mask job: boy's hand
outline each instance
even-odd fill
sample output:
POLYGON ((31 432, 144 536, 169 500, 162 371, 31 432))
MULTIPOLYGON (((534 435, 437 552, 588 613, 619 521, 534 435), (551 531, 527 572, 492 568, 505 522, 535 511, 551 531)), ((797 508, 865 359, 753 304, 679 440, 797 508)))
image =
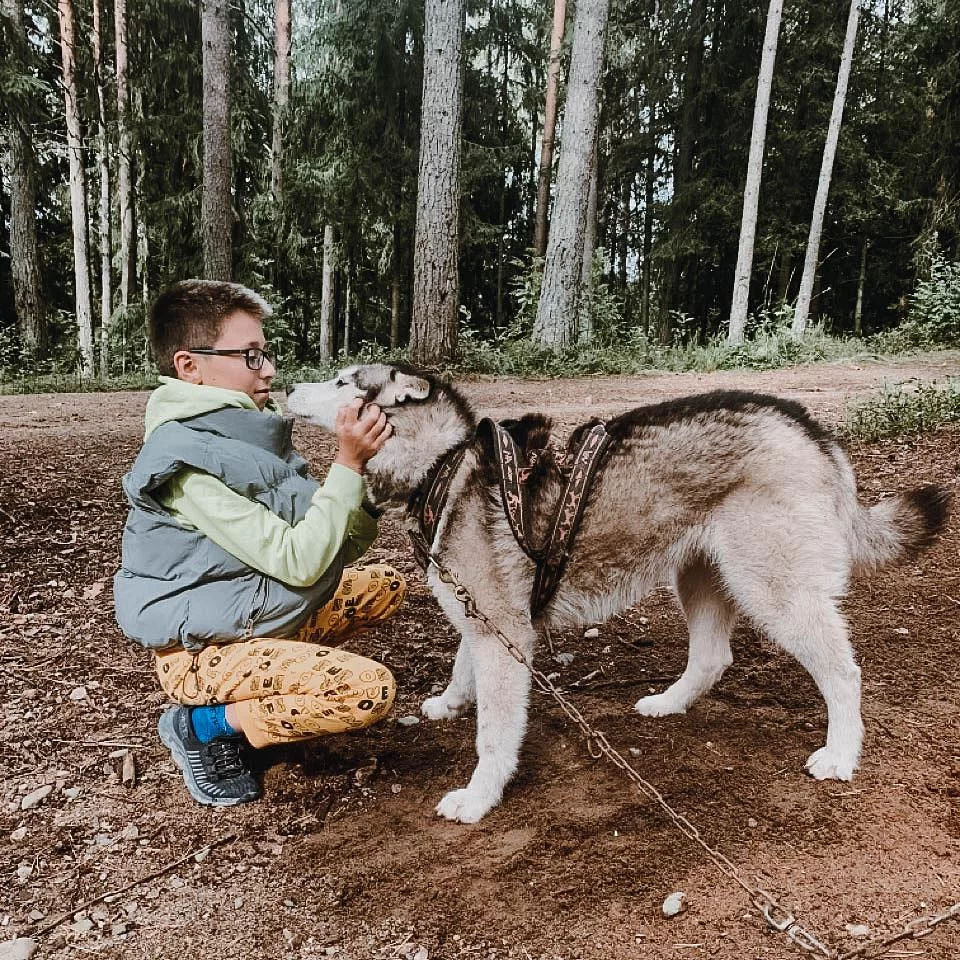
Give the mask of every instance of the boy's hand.
POLYGON ((361 416, 362 399, 357 398, 339 410, 336 422, 336 432, 339 442, 338 451, 334 462, 349 468, 358 473, 362 473, 366 462, 378 452, 392 433, 392 426, 387 423, 386 416, 376 404, 369 404, 361 416))

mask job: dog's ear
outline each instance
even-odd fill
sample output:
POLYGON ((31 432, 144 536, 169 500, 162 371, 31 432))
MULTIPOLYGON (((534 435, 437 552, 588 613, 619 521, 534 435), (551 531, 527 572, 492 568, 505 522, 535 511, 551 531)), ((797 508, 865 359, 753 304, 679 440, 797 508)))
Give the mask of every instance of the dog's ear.
POLYGON ((422 400, 427 398, 430 393, 431 385, 429 381, 421 377, 403 372, 393 368, 390 373, 390 382, 385 385, 380 396, 386 405, 398 405, 410 400, 422 400))

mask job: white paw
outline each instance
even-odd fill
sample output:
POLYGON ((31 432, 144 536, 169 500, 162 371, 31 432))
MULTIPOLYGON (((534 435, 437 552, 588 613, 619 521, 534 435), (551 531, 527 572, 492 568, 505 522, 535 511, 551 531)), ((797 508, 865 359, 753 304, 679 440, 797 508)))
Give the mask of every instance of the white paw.
POLYGON ((440 720, 456 718, 462 713, 463 708, 455 708, 449 705, 448 702, 443 695, 431 697, 424 701, 421 707, 421 711, 424 716, 431 720, 440 720))
POLYGON ((492 798, 488 795, 484 795, 469 788, 464 788, 448 792, 436 806, 436 813, 449 820, 462 823, 475 823, 487 814, 498 802, 497 798, 492 798))
POLYGON ((856 759, 824 746, 810 755, 805 765, 808 773, 817 780, 833 779, 845 781, 850 781, 857 766, 856 759))
POLYGON ((656 717, 686 713, 687 705, 668 692, 641 698, 634 706, 635 711, 643 716, 656 717))

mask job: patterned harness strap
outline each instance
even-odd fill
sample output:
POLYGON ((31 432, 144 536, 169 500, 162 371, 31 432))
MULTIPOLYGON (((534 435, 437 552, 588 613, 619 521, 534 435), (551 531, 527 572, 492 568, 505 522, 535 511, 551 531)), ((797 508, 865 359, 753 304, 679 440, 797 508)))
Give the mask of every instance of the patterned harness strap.
MULTIPOLYGON (((574 455, 566 486, 556 505, 546 543, 540 549, 533 546, 530 527, 530 510, 525 485, 531 467, 523 465, 523 457, 513 438, 504 427, 486 417, 477 427, 477 435, 486 432, 490 434, 496 459, 504 512, 517 543, 536 565, 530 608, 532 617, 537 617, 553 597, 560 583, 578 531, 590 489, 604 454, 612 439, 601 422, 590 429, 574 455)), ((412 498, 407 510, 418 518, 419 534, 410 534, 417 561, 425 569, 428 563, 428 553, 434 541, 438 522, 444 510, 452 481, 463 460, 467 445, 463 444, 449 452, 432 469, 419 493, 412 498)))

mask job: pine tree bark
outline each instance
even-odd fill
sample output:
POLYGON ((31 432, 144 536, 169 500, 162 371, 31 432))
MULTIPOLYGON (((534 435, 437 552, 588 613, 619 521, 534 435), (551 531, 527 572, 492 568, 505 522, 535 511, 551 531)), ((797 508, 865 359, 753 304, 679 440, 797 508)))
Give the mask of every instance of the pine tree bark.
POLYGON ((742 344, 748 310, 750 289, 768 113, 782 12, 783 0, 770 0, 756 95, 744 197, 740 236, 727 341, 732 344, 742 344))
MULTIPOLYGON (((597 223, 598 162, 597 145, 595 141, 591 159, 591 170, 585 226, 581 273, 581 290, 589 292, 592 284, 593 259, 596 247, 597 223)), ((578 326, 578 338, 581 343, 589 343, 595 334, 593 316, 589 309, 584 309, 584 304, 581 298, 578 326)))
POLYGON ((273 132, 271 160, 271 186, 274 202, 278 205, 282 202, 283 184, 283 136, 287 105, 289 100, 291 37, 291 0, 275 0, 275 38, 273 132))
POLYGON ((334 260, 335 256, 334 237, 334 229, 332 224, 325 224, 324 232, 320 321, 320 357, 324 360, 331 360, 334 355, 334 260))
POLYGON ((457 328, 459 304, 459 228, 462 102, 462 48, 466 0, 426 0, 425 21, 423 97, 414 255, 414 283, 410 351, 414 362, 427 365, 455 359, 457 350, 457 328))
MULTIPOLYGON (((10 167, 8 174, 10 185, 10 251, 15 310, 22 343, 29 353, 43 353, 48 345, 47 314, 41 291, 36 221, 35 159, 30 127, 26 119, 13 110, 9 123, 10 167)), ((25 26, 22 0, 3 0, 0 10, 10 22, 11 33, 16 39, 16 45, 11 53, 18 61, 22 59, 20 53, 26 49, 25 26)), ((26 72, 26 64, 18 64, 26 72)))
POLYGON ((565 30, 566 10, 566 0, 554 0, 553 20, 545 100, 545 115, 539 165, 534 246, 535 256, 541 258, 545 256, 547 245, 550 190, 556 128, 563 39, 565 30))
POLYGON ((82 375, 90 377, 94 376, 94 361, 90 280, 88 254, 86 186, 84 171, 78 97, 75 73, 75 24, 72 0, 58 0, 58 21, 60 26, 62 74, 64 92, 70 176, 71 214, 72 212, 76 316, 78 328, 78 343, 82 375))
POLYGON ((646 90, 648 100, 647 107, 648 115, 644 185, 644 215, 641 290, 641 326, 645 334, 649 334, 651 313, 653 209, 655 186, 655 160, 657 148, 656 125, 656 103, 654 91, 654 82, 658 64, 659 18, 658 14, 651 25, 650 46, 648 53, 646 90))
POLYGON ((610 0, 581 0, 576 9, 571 63, 564 118, 564 141, 558 170, 556 200, 547 247, 541 293, 532 339, 541 346, 558 349, 575 341, 582 272, 584 237, 591 172, 590 159, 597 133, 599 84, 610 0))
POLYGON ((799 293, 792 329, 793 337, 799 339, 804 335, 809 315, 823 226, 833 167, 838 143, 855 44, 860 11, 860 0, 851 0, 850 10, 829 126, 822 161, 799 293))
POLYGON ((117 170, 117 182, 120 240, 120 290, 121 320, 126 330, 127 316, 136 274, 136 250, 134 229, 133 156, 134 148, 131 128, 127 33, 126 0, 114 0, 115 55, 116 60, 117 114, 119 148, 117 170))
POLYGON ((109 165, 105 101, 106 94, 103 73, 102 55, 103 43, 100 0, 93 0, 93 25, 92 42, 94 77, 97 90, 98 110, 98 156, 100 187, 99 204, 99 229, 101 292, 100 361, 101 378, 109 375, 109 336, 112 313, 112 281, 109 165))
POLYGON ((230 134, 230 66, 231 32, 228 0, 202 0, 203 85, 203 152, 202 239, 204 274, 207 279, 232 280, 232 230, 233 224, 231 199, 232 161, 230 134))

